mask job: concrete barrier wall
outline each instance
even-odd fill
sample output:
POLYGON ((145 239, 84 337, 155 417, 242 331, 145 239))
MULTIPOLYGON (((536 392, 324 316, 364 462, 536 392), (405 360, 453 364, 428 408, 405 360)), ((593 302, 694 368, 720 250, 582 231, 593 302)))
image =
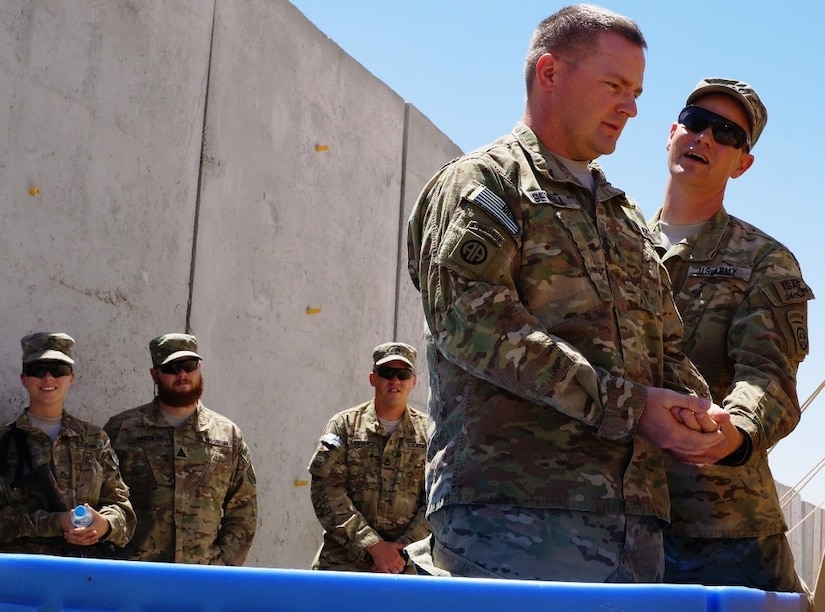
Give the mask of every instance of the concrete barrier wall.
MULTIPOLYGON (((237 421, 250 443, 258 477, 260 524, 247 566, 307 568, 322 533, 309 501, 307 465, 322 427, 333 413, 369 399, 370 349, 380 342, 399 338, 422 347, 423 325, 418 299, 408 280, 403 242, 406 219, 417 192, 440 165, 461 152, 434 125, 356 62, 284 0, 172 0, 112 1, 8 0, 0 4, 0 124, 5 131, 0 143, 0 261, 0 330, 0 419, 11 420, 26 406, 26 395, 19 381, 21 336, 35 330, 65 331, 76 339, 77 378, 66 408, 79 417, 102 425, 111 415, 152 398, 148 341, 157 334, 188 329, 197 335, 205 362, 205 404, 237 421)), ((426 369, 423 363, 413 403, 426 407, 426 369)))

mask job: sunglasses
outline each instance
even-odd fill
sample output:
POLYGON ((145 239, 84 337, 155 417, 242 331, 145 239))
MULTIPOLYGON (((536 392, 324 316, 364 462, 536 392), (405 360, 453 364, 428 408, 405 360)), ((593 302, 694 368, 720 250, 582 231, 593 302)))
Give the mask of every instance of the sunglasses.
POLYGON ((391 381, 395 377, 402 381, 408 380, 414 376, 414 371, 406 368, 395 368, 387 366, 379 366, 373 371, 380 377, 391 381))
POLYGON ((158 369, 165 374, 177 375, 182 370, 188 373, 192 372, 199 367, 200 359, 185 359, 171 362, 158 366, 158 369))
POLYGON ((72 374, 73 370, 71 365, 63 362, 46 362, 42 361, 25 364, 23 368, 23 375, 32 377, 44 378, 48 372, 52 377, 57 378, 64 377, 72 374))
POLYGON ((677 122, 684 125, 686 129, 694 133, 700 133, 711 127, 714 140, 719 144, 739 149, 744 146, 750 149, 750 140, 745 130, 737 124, 717 114, 700 107, 689 105, 680 112, 677 122))

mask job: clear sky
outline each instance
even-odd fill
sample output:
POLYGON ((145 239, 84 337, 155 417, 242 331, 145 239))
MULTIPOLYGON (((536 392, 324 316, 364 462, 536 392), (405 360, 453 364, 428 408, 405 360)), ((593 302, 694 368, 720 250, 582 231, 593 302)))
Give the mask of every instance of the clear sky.
MULTIPOLYGON (((611 183, 627 191, 650 217, 659 207, 667 175, 664 147, 669 128, 694 85, 706 75, 749 81, 768 108, 769 122, 754 151, 755 163, 747 173, 728 184, 725 205, 729 212, 756 225, 788 246, 799 259, 805 279, 817 297, 809 306, 810 354, 799 369, 799 399, 803 404, 825 379, 825 249, 819 248, 824 188, 813 179, 824 170, 816 159, 825 136, 821 114, 825 112, 825 34, 825 2, 818 0, 771 3, 748 0, 695 0, 688 2, 645 0, 616 0, 596 3, 637 20, 648 42, 644 92, 638 102, 639 114, 627 124, 615 154, 598 159, 611 183)), ((538 1, 464 0, 291 0, 320 30, 408 102, 415 106, 466 152, 510 131, 522 114, 524 97, 523 62, 529 39, 537 23, 569 2, 538 1)), ((807 407, 798 428, 771 451, 770 462, 776 479, 790 487, 800 482, 825 458, 825 391, 807 407)), ((825 469, 803 487, 802 498, 816 505, 825 502, 825 469)))

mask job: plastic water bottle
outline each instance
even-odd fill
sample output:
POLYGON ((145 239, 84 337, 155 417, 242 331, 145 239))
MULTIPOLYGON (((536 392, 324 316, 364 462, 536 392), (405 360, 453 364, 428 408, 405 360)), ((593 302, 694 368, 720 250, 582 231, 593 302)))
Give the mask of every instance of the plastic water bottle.
POLYGON ((72 510, 71 521, 74 527, 78 528, 81 527, 89 527, 93 522, 93 514, 83 505, 78 505, 72 510))

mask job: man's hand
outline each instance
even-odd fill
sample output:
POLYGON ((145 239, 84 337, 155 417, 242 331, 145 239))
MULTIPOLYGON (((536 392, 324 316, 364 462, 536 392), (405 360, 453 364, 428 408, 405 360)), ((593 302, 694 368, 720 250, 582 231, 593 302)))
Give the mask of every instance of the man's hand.
POLYGON ((406 562, 401 553, 405 546, 404 544, 386 541, 381 541, 367 548, 367 550, 373 559, 372 572, 383 573, 398 574, 404 569, 406 562))
POLYGON ((715 421, 707 412, 698 412, 679 406, 671 408, 671 412, 675 418, 691 429, 700 432, 704 432, 708 433, 720 430, 720 424, 715 421))
POLYGON ((662 448, 669 451, 680 460, 693 463, 695 458, 704 458, 715 449, 725 445, 726 437, 720 430, 721 425, 730 421, 730 415, 720 407, 704 399, 656 387, 648 387, 644 411, 638 423, 637 432, 662 448))
MULTIPOLYGON (((731 423, 727 422, 719 425, 720 430, 725 439, 724 444, 715 446, 702 455, 694 455, 690 456, 684 455, 671 451, 671 454, 678 460, 684 463, 695 465, 711 465, 726 457, 739 449, 745 440, 745 434, 731 423)), ((691 417, 687 415, 681 415, 681 417, 689 421, 691 417)))

